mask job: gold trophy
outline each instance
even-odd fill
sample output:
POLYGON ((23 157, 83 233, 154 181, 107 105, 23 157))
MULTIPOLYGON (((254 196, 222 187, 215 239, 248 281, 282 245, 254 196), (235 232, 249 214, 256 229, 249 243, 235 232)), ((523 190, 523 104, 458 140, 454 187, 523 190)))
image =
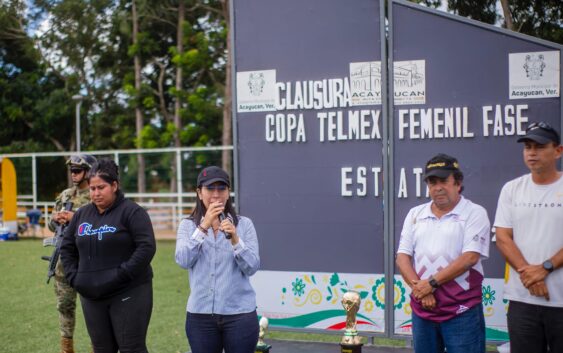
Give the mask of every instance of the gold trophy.
POLYGON ((361 353, 362 344, 356 328, 356 315, 360 307, 361 299, 359 293, 354 291, 348 291, 343 295, 342 304, 346 312, 346 325, 345 332, 340 344, 341 346, 341 353, 361 353))
POLYGON ((270 349, 272 346, 265 343, 263 339, 267 331, 269 323, 268 319, 264 316, 263 315, 259 322, 259 338, 255 351, 257 353, 267 353, 271 350, 270 349))

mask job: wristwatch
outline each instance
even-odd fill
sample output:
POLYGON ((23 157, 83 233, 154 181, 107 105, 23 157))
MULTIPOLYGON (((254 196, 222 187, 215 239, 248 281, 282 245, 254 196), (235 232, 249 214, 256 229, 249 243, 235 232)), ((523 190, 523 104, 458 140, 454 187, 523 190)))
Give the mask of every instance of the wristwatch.
POLYGON ((547 260, 543 262, 543 268, 550 273, 554 270, 554 267, 552 262, 550 261, 552 260, 547 260))
POLYGON ((437 289, 439 286, 438 282, 436 280, 432 275, 429 279, 429 283, 433 289, 437 289))

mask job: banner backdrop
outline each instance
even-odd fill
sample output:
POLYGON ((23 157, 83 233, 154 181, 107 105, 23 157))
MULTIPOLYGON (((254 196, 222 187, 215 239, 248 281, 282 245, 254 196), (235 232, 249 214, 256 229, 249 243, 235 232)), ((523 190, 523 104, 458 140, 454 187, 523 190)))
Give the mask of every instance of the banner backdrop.
MULTIPOLYGON (((362 298, 358 328, 368 334, 385 332, 389 335, 411 334, 409 287, 393 271, 393 258, 383 256, 394 249, 384 249, 384 241, 390 239, 389 248, 398 243, 404 218, 411 207, 429 201, 422 175, 425 162, 440 151, 458 157, 465 176, 463 195, 486 208, 492 224, 499 191, 505 182, 526 172, 517 140, 530 122, 542 120, 561 127, 561 47, 398 0, 390 0, 389 62, 393 75, 388 85, 383 79, 387 60, 380 47, 388 40, 382 30, 379 0, 286 0, 239 0, 232 2, 232 30, 234 61, 235 164, 239 212, 254 221, 260 242, 261 269, 251 280, 257 292, 258 313, 268 317, 272 326, 302 329, 343 329, 346 320, 340 302, 345 291, 357 290, 362 298), (389 273, 393 299, 386 309, 385 267, 389 273), (388 150, 385 130, 388 125, 391 135, 388 150), (393 99, 386 100, 386 91, 393 92, 393 99), (385 323, 385 309, 392 323, 385 323), (390 178, 383 184, 383 176, 389 174, 390 178)), ((505 302, 501 299, 505 265, 492 243, 490 258, 486 261, 483 294, 488 339, 506 339, 505 302)))
MULTIPOLYGON (((529 37, 511 35, 496 28, 434 11, 402 1, 393 1, 391 29, 394 76, 393 137, 393 151, 392 160, 394 179, 394 233, 396 249, 405 217, 410 208, 428 201, 426 189, 422 176, 425 162, 438 153, 445 153, 456 157, 464 174, 465 197, 486 208, 492 225, 494 221, 497 199, 504 183, 528 172, 522 160, 522 145, 515 142, 529 123, 542 120, 559 129, 561 125, 560 64, 561 48, 555 45, 544 44, 529 37)), ((483 286, 483 302, 487 326, 487 339, 507 339, 505 313, 506 307, 502 294, 505 264, 495 245, 491 243, 489 259, 483 262, 486 280, 483 286)), ((410 333, 410 307, 407 295, 403 308, 395 308, 395 333, 410 333)), ((395 279, 405 286, 399 275, 395 279)))
POLYGON ((340 301, 345 290, 356 288, 363 298, 361 330, 383 332, 383 302, 378 305, 375 291, 383 273, 383 235, 382 150, 380 4, 378 0, 287 0, 238 0, 233 2, 234 41, 238 170, 238 205, 241 214, 252 218, 258 232, 262 270, 252 278, 257 293, 259 313, 268 316, 271 324, 303 328, 342 328, 346 319, 340 301))

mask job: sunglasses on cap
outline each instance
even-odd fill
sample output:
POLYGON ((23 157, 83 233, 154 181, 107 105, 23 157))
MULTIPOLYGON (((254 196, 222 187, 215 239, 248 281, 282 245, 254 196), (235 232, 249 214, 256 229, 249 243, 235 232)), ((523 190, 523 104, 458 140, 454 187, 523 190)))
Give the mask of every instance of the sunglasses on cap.
POLYGON ((556 132, 556 131, 553 127, 548 124, 544 122, 535 122, 530 124, 529 124, 526 130, 526 132, 527 132, 540 128, 544 130, 552 132, 556 132))
POLYGON ((70 171, 72 174, 78 174, 84 171, 84 169, 76 168, 71 168, 70 171))
POLYGON ((227 185, 223 184, 218 184, 220 185, 213 185, 203 186, 203 188, 210 192, 217 191, 224 191, 228 188, 227 185))

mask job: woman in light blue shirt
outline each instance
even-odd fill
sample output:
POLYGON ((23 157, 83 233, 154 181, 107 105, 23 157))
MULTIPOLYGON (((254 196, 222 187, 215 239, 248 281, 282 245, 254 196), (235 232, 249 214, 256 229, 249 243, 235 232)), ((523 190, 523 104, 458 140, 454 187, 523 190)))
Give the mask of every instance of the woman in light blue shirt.
POLYGON ((260 262, 257 235, 252 221, 248 218, 237 215, 230 199, 230 179, 227 173, 219 167, 211 166, 202 170, 197 179, 197 195, 196 206, 191 215, 180 223, 177 235, 175 259, 178 264, 189 271, 190 291, 187 307, 186 334, 193 353, 222 353, 224 348, 225 353, 254 353, 259 331, 256 309, 256 296, 249 279, 259 268, 260 262))

